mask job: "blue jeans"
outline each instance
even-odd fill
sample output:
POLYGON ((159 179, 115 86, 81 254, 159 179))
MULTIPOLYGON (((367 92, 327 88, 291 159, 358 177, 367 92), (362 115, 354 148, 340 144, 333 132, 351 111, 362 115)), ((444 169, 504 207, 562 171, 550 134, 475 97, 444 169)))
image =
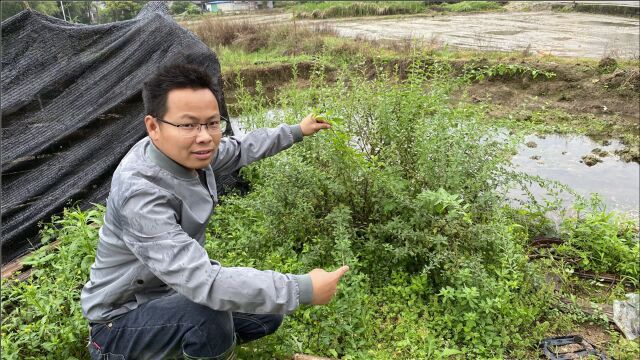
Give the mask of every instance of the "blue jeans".
POLYGON ((193 358, 202 359, 235 359, 234 348, 237 342, 241 343, 254 340, 275 332, 283 320, 283 316, 275 314, 260 315, 223 311, 216 311, 191 301, 179 294, 175 294, 150 301, 108 323, 92 324, 90 333, 89 350, 92 359, 108 360, 193 358))

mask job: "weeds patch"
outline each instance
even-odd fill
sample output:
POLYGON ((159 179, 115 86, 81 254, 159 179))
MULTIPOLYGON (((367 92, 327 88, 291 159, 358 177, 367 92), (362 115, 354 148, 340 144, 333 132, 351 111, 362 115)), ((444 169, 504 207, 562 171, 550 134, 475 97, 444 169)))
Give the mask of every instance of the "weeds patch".
MULTIPOLYGON (((546 81, 553 75, 528 64, 511 66, 500 56, 487 66, 465 68, 454 61, 473 55, 433 49, 406 63, 392 62, 399 52, 414 51, 413 46, 386 47, 381 51, 367 42, 334 38, 329 30, 279 28, 245 23, 221 23, 215 18, 195 32, 217 51, 227 69, 285 64, 294 81, 304 72, 309 86, 283 85, 271 101, 257 78, 253 93, 246 90, 247 83, 239 76, 235 108, 244 116, 248 127, 270 126, 280 122, 295 123, 316 108, 331 117, 333 128, 308 139, 286 151, 242 170, 252 189, 246 196, 225 195, 207 231, 206 248, 210 256, 228 266, 247 266, 301 274, 315 267, 334 268, 346 263, 352 267, 329 306, 302 308, 287 318, 278 333, 239 348, 241 358, 259 359, 288 358, 295 352, 349 359, 430 358, 531 358, 537 356, 537 342, 547 334, 570 331, 589 321, 602 328, 602 320, 572 308, 564 313, 558 297, 573 292, 591 294, 599 284, 574 285, 573 268, 561 260, 528 261, 528 244, 534 237, 555 232, 544 206, 536 203, 513 209, 503 190, 516 182, 536 181, 511 170, 508 162, 518 139, 495 140, 497 124, 482 105, 451 102, 452 93, 484 78, 516 77, 546 81), (546 276, 551 268, 563 282, 559 294, 546 276), (330 80, 327 76, 329 64, 342 71, 330 80), (283 109, 275 118, 265 115, 272 108, 283 109)), ((60 240, 57 249, 43 247, 26 260, 34 272, 25 282, 2 281, 2 352, 5 359, 86 358, 87 325, 81 314, 79 296, 94 256, 104 209, 99 206, 87 212, 70 209, 43 229, 43 236, 60 240)), ((566 258, 577 258, 580 269, 615 273, 637 279, 637 230, 626 220, 596 207, 564 221, 558 235, 568 240, 556 250, 566 258)), ((577 118, 547 109, 506 120, 519 127, 539 128, 553 115, 562 130, 585 126, 605 131, 608 125, 597 118, 577 118)), ((606 351, 617 358, 633 359, 639 346, 611 331, 606 351)), ((609 291, 607 302, 625 293, 624 287, 609 291)))

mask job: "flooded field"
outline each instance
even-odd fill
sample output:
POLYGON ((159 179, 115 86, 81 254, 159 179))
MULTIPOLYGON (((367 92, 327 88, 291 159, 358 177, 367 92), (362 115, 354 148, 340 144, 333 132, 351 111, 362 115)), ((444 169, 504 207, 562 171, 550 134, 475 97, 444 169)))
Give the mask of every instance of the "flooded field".
POLYGON ((517 12, 466 14, 426 17, 348 19, 328 21, 342 36, 358 36, 374 39, 403 39, 408 38, 421 39, 427 42, 443 43, 458 47, 486 50, 517 51, 527 49, 537 54, 563 56, 597 58, 612 56, 623 58, 636 58, 640 54, 639 19, 604 15, 577 13, 560 13, 548 11, 539 12, 517 12))
MULTIPOLYGON (((623 162, 614 154, 615 150, 623 148, 622 144, 614 139, 609 145, 598 144, 586 136, 571 136, 549 135, 542 137, 532 135, 525 138, 525 144, 521 145, 519 152, 512 161, 516 168, 526 173, 539 176, 546 179, 556 180, 567 185, 581 195, 587 196, 592 193, 599 193, 609 208, 638 214, 640 191, 640 165, 634 162, 628 163, 623 162), (584 162, 583 157, 590 154, 600 161, 592 166, 587 166, 584 162), (596 152, 607 156, 599 156, 593 153, 594 148, 602 150, 596 152)), ((533 187, 533 191, 538 197, 542 194, 541 189, 533 187)))

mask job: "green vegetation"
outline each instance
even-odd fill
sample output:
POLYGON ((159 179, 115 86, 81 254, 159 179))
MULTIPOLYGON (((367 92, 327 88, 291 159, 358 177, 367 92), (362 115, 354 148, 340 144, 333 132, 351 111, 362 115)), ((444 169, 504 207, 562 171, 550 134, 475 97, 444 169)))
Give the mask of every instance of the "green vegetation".
POLYGON ((83 317, 79 302, 80 290, 88 279, 90 267, 94 260, 98 237, 98 231, 104 215, 104 209, 101 205, 84 213, 76 209, 66 209, 62 217, 56 218, 41 231, 43 243, 48 243, 54 240, 59 242, 57 247, 45 246, 32 253, 23 263, 33 269, 29 279, 23 282, 2 280, 2 340, 2 359, 84 359, 88 358, 88 350, 84 347, 88 339, 88 324, 83 317))
POLYGON ((440 4, 436 3, 429 4, 423 1, 371 1, 363 2, 341 1, 321 1, 319 2, 302 2, 290 6, 286 9, 293 13, 295 17, 310 19, 320 19, 369 16, 412 14, 443 12, 469 12, 490 11, 502 10, 502 4, 492 1, 464 1, 457 3, 444 3, 440 4))
POLYGON ((392 1, 368 2, 339 1, 335 2, 307 2, 293 6, 289 10, 293 12, 295 17, 302 18, 320 19, 331 18, 383 15, 410 14, 422 13, 426 11, 427 7, 424 2, 410 1, 400 1, 396 2, 392 1))
MULTIPOLYGON (((618 61, 615 68, 599 71, 598 61, 552 58, 554 70, 522 53, 455 51, 444 46, 406 41, 389 42, 339 38, 329 27, 311 28, 292 25, 273 26, 205 19, 192 30, 218 53, 225 76, 233 72, 226 89, 232 89, 235 102, 230 105, 250 128, 297 122, 311 112, 327 117, 333 126, 282 153, 242 170, 252 189, 247 195, 230 194, 222 198, 207 232, 206 248, 210 256, 228 266, 247 266, 301 274, 317 267, 334 269, 346 263, 351 266, 334 301, 326 307, 304 307, 286 318, 281 329, 270 337, 240 347, 240 359, 289 359, 293 353, 307 353, 345 359, 434 358, 538 358, 538 343, 544 336, 575 333, 587 325, 600 330, 607 340, 601 347, 615 359, 636 359, 640 342, 624 340, 603 318, 603 313, 587 313, 578 305, 580 300, 608 303, 638 289, 638 224, 624 215, 605 211, 597 198, 575 202, 575 216, 561 210, 558 227, 547 217, 550 211, 558 212, 558 197, 543 203, 530 202, 517 207, 507 198, 505 188, 540 182, 551 192, 562 192, 562 187, 512 171, 508 161, 520 138, 494 139, 498 128, 530 132, 582 133, 594 136, 621 136, 629 144, 638 144, 638 124, 587 113, 573 113, 551 106, 536 110, 524 106, 506 110, 495 104, 475 102, 463 95, 473 86, 499 83, 545 84, 561 81, 565 67, 580 61, 582 72, 602 76, 617 69, 637 69, 637 61, 618 61), (277 81, 276 95, 266 97, 261 77, 247 88, 241 80, 255 70, 287 65, 287 72, 277 81), (539 235, 556 236, 565 241, 530 261, 530 242, 539 235), (626 280, 612 286, 575 277, 575 272, 613 273, 626 280), (496 109, 504 111, 502 116, 491 115, 496 109), (276 108, 275 119, 266 112, 276 108)), ((94 256, 104 209, 99 206, 86 212, 72 208, 42 228, 44 242, 59 241, 36 251, 24 262, 33 271, 26 281, 2 280, 2 359, 84 359, 88 330, 78 300, 94 256)))
MULTIPOLYGON (((536 358, 538 341, 549 333, 567 331, 586 322, 605 326, 600 318, 563 304, 545 277, 549 271, 570 278, 570 259, 576 254, 590 261, 575 268, 638 274, 637 261, 623 254, 622 246, 637 247, 637 229, 601 210, 581 209, 579 221, 567 217, 558 235, 566 239, 559 258, 528 261, 528 243, 536 236, 554 231, 544 213, 551 209, 540 204, 513 209, 503 189, 532 180, 509 169, 509 154, 514 150, 516 139, 494 140, 495 128, 486 122, 483 106, 449 103, 451 94, 470 80, 453 76, 455 69, 446 62, 434 62, 429 57, 413 62, 402 79, 381 70, 372 78, 365 76, 365 64, 340 70, 335 81, 328 81, 321 61, 313 68, 309 86, 301 87, 295 82, 281 88, 274 101, 265 98, 259 86, 254 96, 241 87, 236 90, 237 106, 249 127, 271 126, 281 122, 294 123, 316 109, 331 117, 332 127, 284 152, 242 170, 252 189, 246 196, 231 194, 223 197, 209 227, 205 246, 210 256, 228 266, 247 266, 302 274, 315 267, 334 268, 347 263, 352 268, 340 286, 337 298, 327 307, 304 307, 290 316, 275 335, 241 347, 240 358, 256 359, 289 358, 296 352, 350 359, 426 358, 536 358), (604 240, 591 246, 587 239, 601 234, 604 240), (281 109, 274 118, 266 113, 273 108, 281 109)), ((100 207, 87 212, 72 209, 43 229, 45 241, 56 238, 60 245, 37 250, 26 262, 34 271, 25 282, 2 281, 2 339, 3 359, 33 359, 45 354, 54 358, 85 358, 86 326, 79 307, 79 289, 87 281, 104 209, 100 207)), ((617 337, 607 350, 623 359, 632 359, 638 344, 617 337)))
POLYGON ((127 20, 132 19, 138 14, 147 1, 105 1, 105 7, 98 12, 99 22, 103 23, 127 20))
POLYGON ((1 17, 2 21, 28 8, 42 13, 48 15, 62 18, 62 15, 59 4, 58 2, 44 1, 4 1, 0 3, 0 7, 1 17))
POLYGON ((442 5, 445 11, 458 12, 473 12, 493 10, 498 10, 502 9, 502 5, 498 2, 494 1, 461 1, 463 2, 442 5))
POLYGON ((516 64, 510 64, 498 63, 490 66, 486 65, 481 67, 477 67, 472 63, 466 65, 463 75, 474 81, 481 81, 487 78, 495 78, 499 77, 506 78, 511 78, 520 77, 518 78, 528 77, 535 79, 539 76, 541 76, 548 80, 556 76, 556 73, 541 70, 527 66, 516 64))
POLYGON ((618 274, 636 286, 640 280, 640 274, 637 262, 640 257, 640 244, 638 240, 638 228, 637 221, 627 216, 615 213, 607 212, 596 197, 591 205, 578 202, 575 206, 579 216, 564 221, 561 228, 562 237, 566 241, 556 249, 558 254, 567 259, 575 260, 579 268, 597 273, 605 273, 618 274))
POLYGON ((0 5, 2 21, 28 8, 41 13, 76 23, 92 24, 93 23, 103 23, 126 20, 134 18, 147 1, 106 1, 104 8, 99 7, 96 1, 2 1, 0 5), (91 16, 92 11, 97 17, 91 16), (61 11, 64 7, 64 15, 61 11))
POLYGON ((261 49, 254 52, 246 52, 241 50, 237 50, 229 47, 221 47, 217 52, 224 74, 253 67, 258 68, 264 66, 272 66, 282 64, 294 64, 306 61, 314 61, 314 57, 310 55, 304 54, 293 55, 287 56, 276 50, 272 49, 261 49))
POLYGON ((170 10, 173 15, 198 15, 202 13, 201 9, 196 5, 190 1, 173 1, 171 5, 170 10))

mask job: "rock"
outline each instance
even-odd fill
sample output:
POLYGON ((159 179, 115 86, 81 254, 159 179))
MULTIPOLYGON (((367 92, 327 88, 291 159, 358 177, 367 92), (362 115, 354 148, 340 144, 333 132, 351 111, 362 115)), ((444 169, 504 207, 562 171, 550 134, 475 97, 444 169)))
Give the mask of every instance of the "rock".
POLYGON ((606 151, 599 148, 594 148, 593 150, 592 148, 592 153, 600 157, 604 157, 609 156, 609 152, 606 151))
POLYGON ((631 293, 626 295, 627 301, 614 301, 613 306, 613 318, 614 322, 623 333, 626 338, 630 340, 634 340, 640 336, 640 320, 638 312, 640 308, 640 295, 636 293, 631 293))
POLYGON ((635 148, 625 147, 625 148, 617 150, 613 152, 620 157, 624 162, 639 162, 640 164, 640 154, 637 148, 635 148))
POLYGON ((565 155, 567 154, 567 151, 561 151, 563 152, 560 154, 565 155))
POLYGON ((530 141, 525 144, 525 145, 530 148, 535 148, 537 147, 537 143, 533 141, 530 141))
POLYGON ((590 154, 589 154, 582 157, 582 161, 588 166, 590 167, 595 165, 600 162, 602 162, 602 160, 594 155, 590 154))
POLYGON ((607 146, 611 145, 612 142, 610 140, 604 139, 604 141, 603 139, 601 143, 602 145, 603 146, 607 146))
POLYGON ((538 160, 542 157, 539 155, 534 155, 530 157, 530 159, 534 160, 538 160))

